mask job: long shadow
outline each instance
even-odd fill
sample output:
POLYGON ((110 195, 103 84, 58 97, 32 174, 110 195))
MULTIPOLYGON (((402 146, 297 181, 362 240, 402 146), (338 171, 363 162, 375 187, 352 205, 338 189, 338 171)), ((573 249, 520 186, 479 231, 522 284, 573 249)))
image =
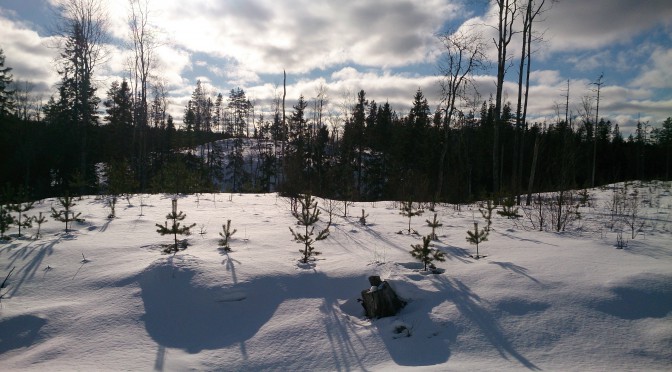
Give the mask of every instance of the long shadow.
MULTIPOLYGON (((333 298, 325 298, 324 302, 320 310, 328 315, 325 326, 326 335, 331 345, 333 366, 334 370, 352 370, 351 360, 356 362, 355 370, 366 371, 366 367, 363 363, 363 357, 366 353, 367 344, 357 335, 357 330, 351 322, 344 321, 343 310, 342 306, 333 298)), ((345 302, 345 306, 352 306, 355 300, 349 300, 345 302)), ((362 309, 359 303, 354 303, 354 307, 362 309)))
POLYGON ((501 268, 509 270, 515 273, 525 277, 538 284, 543 285, 539 280, 528 274, 528 269, 510 262, 500 262, 494 261, 488 263, 493 264, 500 266, 501 268))
POLYGON ((443 287, 443 291, 448 294, 448 299, 454 303, 462 315, 468 319, 480 329, 481 333, 505 360, 515 359, 526 368, 532 370, 539 370, 541 369, 518 352, 507 338, 497 321, 486 308, 480 305, 481 300, 478 295, 458 279, 449 279, 445 277, 440 277, 443 287))
POLYGON ((473 260, 467 259, 469 256, 469 251, 463 248, 450 245, 444 244, 440 242, 433 243, 442 251, 449 260, 453 260, 454 259, 459 261, 463 263, 473 263, 473 260))
POLYGON ((527 242, 535 243, 535 244, 552 246, 557 247, 557 245, 548 243, 533 239, 519 237, 511 234, 508 234, 504 232, 498 232, 499 234, 503 236, 511 239, 516 240, 527 242))
MULTIPOLYGON (((145 311, 141 318, 148 333, 157 344, 167 348, 178 348, 191 353, 222 348, 239 344, 242 354, 245 350, 245 342, 254 336, 270 319, 280 305, 287 300, 305 298, 324 298, 326 303, 333 303, 340 299, 352 297, 354 288, 360 288, 367 278, 331 278, 322 273, 308 273, 297 276, 258 277, 246 282, 241 282, 229 288, 215 288, 196 283, 195 277, 198 272, 189 267, 173 266, 168 259, 151 266, 138 276, 118 285, 126 285, 135 281, 139 283, 145 311), (232 292, 239 297, 232 300, 232 292), (325 285, 329 285, 329 290, 325 290, 325 285)), ((335 328, 327 324, 327 328, 335 328)))
POLYGON ((29 279, 33 278, 35 274, 41 265, 45 257, 50 256, 53 252, 53 247, 61 241, 60 235, 58 238, 51 241, 43 242, 35 245, 29 244, 13 252, 9 266, 14 266, 20 261, 28 260, 17 272, 18 279, 12 280, 10 292, 12 296, 16 293, 24 282, 29 279))
POLYGON ((222 249, 220 249, 220 253, 221 253, 227 256, 226 257, 223 262, 225 266, 227 271, 231 273, 231 277, 234 284, 238 284, 238 283, 235 266, 234 262, 240 265, 240 261, 234 259, 229 256, 228 252, 222 249))

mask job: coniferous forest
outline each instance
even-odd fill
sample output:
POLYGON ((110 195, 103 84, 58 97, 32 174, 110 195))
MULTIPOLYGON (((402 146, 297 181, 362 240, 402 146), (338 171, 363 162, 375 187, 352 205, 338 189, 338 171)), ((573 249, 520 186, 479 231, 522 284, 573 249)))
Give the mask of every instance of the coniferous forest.
MULTIPOLYGON (((617 124, 586 109, 584 115, 558 115, 557 121, 541 123, 526 119, 527 100, 534 100, 525 89, 524 68, 529 69, 531 56, 529 52, 533 19, 524 24, 517 100, 505 101, 501 92, 507 68, 498 66, 496 96, 466 100, 470 77, 483 65, 483 53, 489 44, 475 42, 472 35, 446 34, 441 36, 447 51, 438 80, 443 92, 442 104, 432 110, 421 89, 407 94, 412 109, 400 113, 388 103, 369 99, 363 86, 353 103, 340 116, 336 126, 323 98, 293 97, 293 105, 285 105, 285 97, 276 99, 270 107, 256 107, 240 87, 212 96, 198 81, 178 123, 168 112, 169 91, 152 72, 151 39, 142 39, 143 32, 133 32, 135 62, 128 79, 114 81, 105 89, 95 82, 96 67, 101 63, 104 15, 92 12, 92 17, 78 17, 92 2, 71 1, 62 11, 62 39, 58 69, 60 80, 48 101, 36 107, 13 81, 12 66, 5 66, 5 53, 0 53, 0 180, 5 203, 20 192, 32 199, 63 195, 153 193, 189 193, 218 191, 304 193, 341 200, 408 200, 458 203, 487 198, 515 197, 517 203, 529 202, 532 192, 575 189, 634 179, 669 179, 672 148, 672 117, 661 123, 638 123, 636 131, 624 138, 617 124), (233 138, 231 147, 213 146, 218 140, 233 138), (449 58, 457 53, 470 56, 466 61, 449 58)), ((132 31, 143 31, 146 10, 137 5, 130 23, 132 31)), ((502 29, 503 41, 518 32, 502 29)), ((500 62, 512 58, 499 52, 500 62)), ((503 13, 522 10, 503 8, 503 13)))

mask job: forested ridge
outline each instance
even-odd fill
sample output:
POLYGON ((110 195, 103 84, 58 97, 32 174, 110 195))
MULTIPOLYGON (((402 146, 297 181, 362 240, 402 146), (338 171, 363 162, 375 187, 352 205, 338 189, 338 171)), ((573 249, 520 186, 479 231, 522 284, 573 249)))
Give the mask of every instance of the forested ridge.
POLYGON ((496 95, 485 99, 471 93, 472 77, 485 65, 484 48, 493 48, 476 35, 457 32, 438 35, 446 49, 437 81, 442 90, 442 103, 432 110, 421 89, 409 93, 410 111, 400 113, 388 103, 368 99, 364 86, 338 115, 326 110, 327 100, 320 93, 316 98, 292 97, 296 103, 287 108, 285 93, 268 107, 256 107, 242 88, 231 89, 227 96, 209 93, 199 80, 178 124, 168 112, 169 91, 152 67, 156 43, 147 32, 147 4, 131 1, 130 25, 134 59, 128 79, 112 82, 105 92, 94 81, 96 69, 103 62, 107 31, 104 14, 95 1, 71 0, 61 8, 59 58, 57 65, 60 80, 48 102, 41 105, 29 99, 29 91, 16 84, 0 50, 0 182, 7 196, 22 188, 34 199, 66 194, 238 192, 280 192, 292 195, 307 193, 342 200, 410 200, 459 203, 483 198, 517 196, 550 190, 569 190, 634 179, 669 179, 672 138, 672 118, 660 123, 638 123, 634 133, 624 138, 617 124, 599 113, 599 92, 602 76, 597 80, 597 101, 587 103, 579 115, 559 112, 553 123, 527 119, 527 100, 535 100, 528 92, 535 17, 544 11, 545 1, 498 1, 500 24, 494 46, 498 53, 496 95), (518 93, 510 102, 501 94, 506 73, 512 65, 518 68, 518 93), (514 36, 521 37, 522 51, 506 50, 514 36), (226 151, 213 143, 226 138, 237 138, 226 151), (523 21, 521 30, 514 30, 513 16, 523 21), (244 151, 251 142, 257 151, 244 151), (511 63, 513 53, 521 56, 511 63))

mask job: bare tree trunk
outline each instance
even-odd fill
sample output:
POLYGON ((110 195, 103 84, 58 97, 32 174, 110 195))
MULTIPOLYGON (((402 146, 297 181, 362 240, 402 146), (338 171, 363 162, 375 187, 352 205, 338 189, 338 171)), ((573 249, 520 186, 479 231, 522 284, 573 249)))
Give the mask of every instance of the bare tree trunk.
POLYGON ((504 80, 507 68, 508 57, 507 48, 514 34, 513 25, 517 11, 517 0, 495 0, 498 8, 498 35, 495 43, 498 54, 495 106, 495 114, 493 140, 493 161, 492 165, 493 183, 493 192, 499 192, 500 180, 499 167, 500 163, 499 152, 499 129, 501 118, 504 80))
POLYGON ((599 113, 600 91, 601 87, 603 84, 602 79, 604 74, 601 74, 596 83, 594 83, 597 87, 596 115, 595 122, 593 126, 593 161, 591 181, 591 187, 595 187, 596 160, 597 135, 598 124, 599 118, 599 113))
POLYGON ((443 185, 445 161, 448 149, 450 128, 456 108, 457 99, 462 97, 467 85, 472 84, 471 76, 474 72, 483 68, 485 59, 484 51, 485 47, 480 34, 453 33, 439 36, 447 50, 444 63, 441 67, 443 78, 441 83, 442 99, 446 105, 446 115, 443 121, 444 138, 439 160, 436 190, 434 194, 433 202, 439 201, 443 185))
POLYGON ((129 0, 130 11, 129 16, 129 22, 132 40, 133 58, 133 63, 131 67, 131 72, 133 76, 134 88, 134 99, 136 102, 135 127, 139 133, 139 140, 137 144, 139 173, 141 189, 145 189, 147 185, 147 143, 148 105, 147 101, 148 87, 148 81, 151 69, 155 62, 154 51, 157 47, 156 41, 154 35, 149 28, 149 0, 129 0))
POLYGON ((536 135, 533 153, 533 157, 528 184, 527 193, 526 205, 528 206, 531 204, 532 192, 534 181, 536 170, 538 155, 540 144, 540 138, 541 138, 539 134, 536 135))

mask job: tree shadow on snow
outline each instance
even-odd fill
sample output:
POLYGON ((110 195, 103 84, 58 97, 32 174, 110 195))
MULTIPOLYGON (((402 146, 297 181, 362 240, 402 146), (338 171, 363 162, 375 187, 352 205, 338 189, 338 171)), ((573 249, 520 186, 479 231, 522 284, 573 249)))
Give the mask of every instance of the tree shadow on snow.
POLYGON ((464 326, 458 327, 453 322, 430 317, 431 310, 445 302, 452 302, 463 317, 469 321, 485 339, 504 359, 517 361, 526 368, 532 370, 540 370, 537 366, 519 353, 510 342, 496 319, 486 307, 482 305, 479 296, 458 279, 451 279, 441 275, 434 277, 438 292, 422 290, 411 282, 394 282, 393 287, 403 296, 410 296, 408 305, 395 317, 378 319, 375 323, 394 361, 400 365, 409 366, 434 365, 444 363, 450 358, 452 345, 456 343, 458 333, 464 331, 464 326), (398 329, 404 327, 408 329, 408 337, 398 329))
POLYGON ((40 329, 48 322, 44 319, 33 315, 21 315, 0 321, 0 355, 11 350, 32 346, 37 342, 40 329))
POLYGON ((13 297, 26 280, 33 278, 38 269, 40 268, 45 258, 53 254, 55 246, 63 239, 59 237, 55 239, 48 241, 31 242, 22 248, 12 251, 7 268, 17 266, 21 266, 10 279, 9 284, 10 290, 9 294, 13 297))
MULTIPOLYGON (((270 319, 282 303, 293 299, 324 298, 324 311, 333 311, 325 309, 337 309, 339 300, 355 297, 366 278, 331 278, 322 273, 307 272, 303 275, 260 277, 225 288, 218 286, 211 287, 199 280, 197 270, 172 260, 158 260, 132 280, 139 283, 145 311, 141 318, 148 333, 157 344, 164 348, 177 348, 193 353, 239 345, 243 359, 247 359, 245 342, 255 336, 270 319)), ((338 315, 330 313, 327 323, 315 327, 325 327, 325 342, 330 342, 342 369, 362 368, 361 361, 351 343, 352 333, 339 323, 338 315)), ((358 345, 364 351, 365 345, 358 345)), ((130 283, 118 283, 125 286, 130 283)))

